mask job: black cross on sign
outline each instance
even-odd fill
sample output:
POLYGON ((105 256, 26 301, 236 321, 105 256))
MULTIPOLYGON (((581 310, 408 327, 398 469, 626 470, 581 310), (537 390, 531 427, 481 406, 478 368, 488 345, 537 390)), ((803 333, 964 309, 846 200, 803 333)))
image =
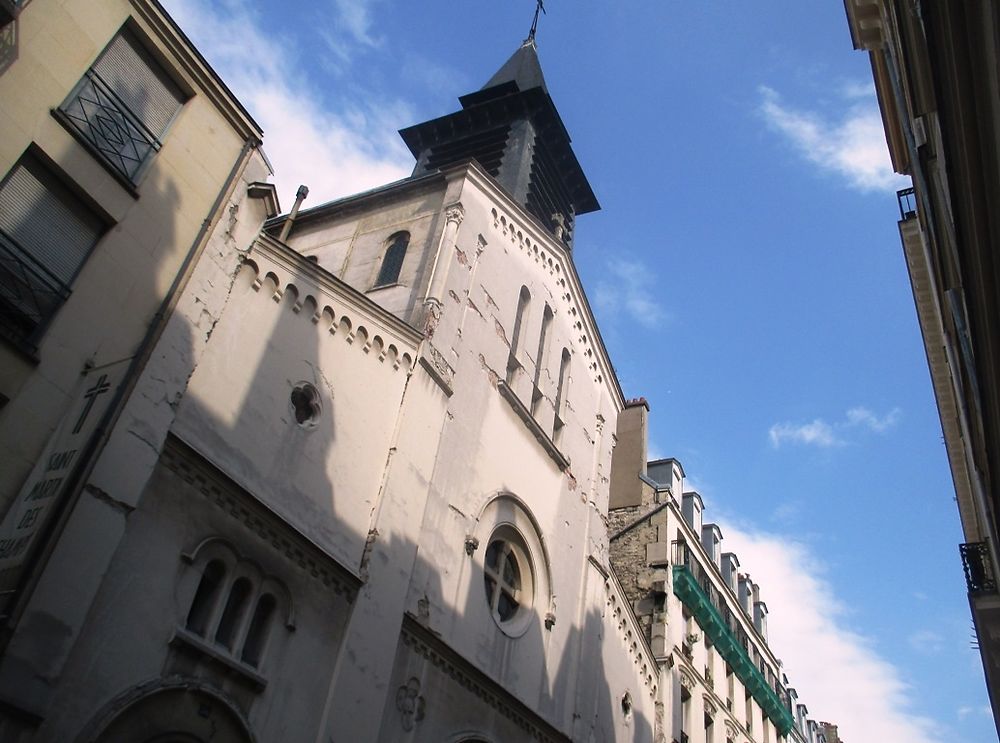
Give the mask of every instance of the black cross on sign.
POLYGON ((107 375, 101 375, 93 387, 85 392, 84 397, 88 399, 72 432, 74 435, 80 432, 98 396, 109 391, 111 385, 107 381, 107 375))
POLYGON ((527 39, 534 39, 536 34, 537 27, 539 16, 539 11, 546 13, 544 6, 544 0, 536 0, 536 8, 534 14, 533 20, 529 34, 527 39))

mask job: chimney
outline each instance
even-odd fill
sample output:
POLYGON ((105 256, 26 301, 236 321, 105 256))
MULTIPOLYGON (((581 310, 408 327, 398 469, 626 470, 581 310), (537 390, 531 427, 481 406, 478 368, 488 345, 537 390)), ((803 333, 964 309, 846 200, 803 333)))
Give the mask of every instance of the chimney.
POLYGON ((613 451, 611 467, 609 508, 614 509, 642 505, 642 485, 638 476, 646 474, 649 405, 644 397, 628 401, 625 408, 619 415, 617 421, 616 436, 617 442, 613 451))

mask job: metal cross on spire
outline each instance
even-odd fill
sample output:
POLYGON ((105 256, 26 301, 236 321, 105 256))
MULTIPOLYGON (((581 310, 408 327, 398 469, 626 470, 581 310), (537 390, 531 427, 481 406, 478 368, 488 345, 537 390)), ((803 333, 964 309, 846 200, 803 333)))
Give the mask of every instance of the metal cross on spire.
POLYGON ((537 26, 539 17, 539 11, 546 13, 544 6, 544 0, 536 0, 536 7, 531 27, 528 36, 528 40, 534 40, 536 35, 537 26))

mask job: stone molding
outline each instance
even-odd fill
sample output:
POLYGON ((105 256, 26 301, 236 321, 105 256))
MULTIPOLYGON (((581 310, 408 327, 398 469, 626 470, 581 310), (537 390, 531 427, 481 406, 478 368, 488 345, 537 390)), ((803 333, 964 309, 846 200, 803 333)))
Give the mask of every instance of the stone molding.
POLYGON ((350 603, 354 601, 362 581, 306 537, 259 501, 251 494, 233 482, 192 448, 173 435, 169 435, 161 459, 164 466, 191 486, 224 513, 271 546, 274 551, 283 555, 294 564, 350 603))
POLYGON ((401 368, 408 372, 413 368, 421 334, 370 299, 287 247, 266 236, 259 236, 240 267, 248 267, 255 273, 251 287, 258 292, 265 286, 274 302, 280 304, 286 294, 291 293, 293 300, 289 303, 293 314, 304 314, 315 324, 326 329, 330 336, 339 336, 380 362, 388 361, 396 371, 401 368))
POLYGON ((468 690, 498 713, 518 726, 524 733, 526 739, 535 740, 545 743, 569 742, 569 738, 536 714, 526 705, 460 655, 432 632, 421 626, 415 618, 408 614, 404 618, 401 633, 402 642, 415 654, 422 657, 446 674, 459 685, 468 690))
MULTIPOLYGON (((635 671, 645 686, 650 697, 655 700, 657 695, 659 672, 659 665, 647 643, 630 604, 612 567, 610 571, 601 570, 605 577, 604 585, 606 594, 606 618, 613 621, 619 637, 635 667, 635 671)), ((595 559, 590 557, 591 564, 600 567, 595 559)))

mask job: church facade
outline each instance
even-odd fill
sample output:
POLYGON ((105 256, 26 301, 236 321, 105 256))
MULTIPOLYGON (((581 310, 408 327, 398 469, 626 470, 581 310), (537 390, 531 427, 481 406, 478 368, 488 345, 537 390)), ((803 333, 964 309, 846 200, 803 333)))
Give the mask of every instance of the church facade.
MULTIPOLYGON (((37 365, 24 372, 30 383, 47 363, 84 379, 50 415, 47 439, 23 448, 24 466, 3 475, 11 481, 0 549, 22 549, 32 559, 3 563, 10 586, 0 665, 0 739, 15 741, 659 741, 732 743, 822 740, 766 644, 766 609, 755 587, 701 516, 697 494, 686 493, 679 462, 645 462, 645 404, 624 398, 574 266, 571 246, 578 216, 599 208, 544 81, 531 37, 479 91, 460 97, 461 110, 400 132, 417 161, 412 177, 354 196, 308 208, 304 187, 289 212, 281 216, 251 119, 236 167, 188 175, 208 196, 191 254, 162 270, 168 302, 149 318, 157 332, 124 348, 134 363, 118 379, 95 376, 104 363, 58 354, 55 338, 68 304, 32 331, 37 365), (106 411, 94 430, 86 422, 95 408, 106 411), (104 408, 96 402, 114 390, 117 403, 104 408)), ((82 77, 120 105, 141 85, 133 110, 120 112, 120 129, 143 117, 160 87, 181 90, 153 148, 118 186, 142 189, 185 126, 202 127, 206 116, 234 117, 243 110, 154 1, 112 2, 87 31, 95 43, 62 73, 71 89, 54 123, 72 135, 72 162, 106 161, 118 145, 104 129, 89 141, 70 131, 83 116, 74 81, 82 77)), ((35 0, 6 21, 36 31, 25 39, 78 34, 86 5, 35 0)), ((39 403, 13 387, 0 414, 4 447, 17 447, 14 414, 39 403)), ((69 168, 54 168, 59 185, 88 205, 101 196, 69 168)), ((12 192, 0 185, 2 219, 31 220, 38 212, 7 207, 12 192)), ((89 261, 103 255, 124 216, 96 238, 89 261)), ((27 233, 18 247, 37 263, 52 259, 27 233)), ((22 108, 47 116, 46 102, 26 96, 22 108)), ((15 280, 4 274, 4 303, 13 304, 15 280)), ((168 212, 172 205, 143 194, 143 202, 168 212)), ((19 59, 0 76, 0 85, 18 73, 19 59)), ((46 145, 26 140, 19 150, 34 153, 46 145)))

